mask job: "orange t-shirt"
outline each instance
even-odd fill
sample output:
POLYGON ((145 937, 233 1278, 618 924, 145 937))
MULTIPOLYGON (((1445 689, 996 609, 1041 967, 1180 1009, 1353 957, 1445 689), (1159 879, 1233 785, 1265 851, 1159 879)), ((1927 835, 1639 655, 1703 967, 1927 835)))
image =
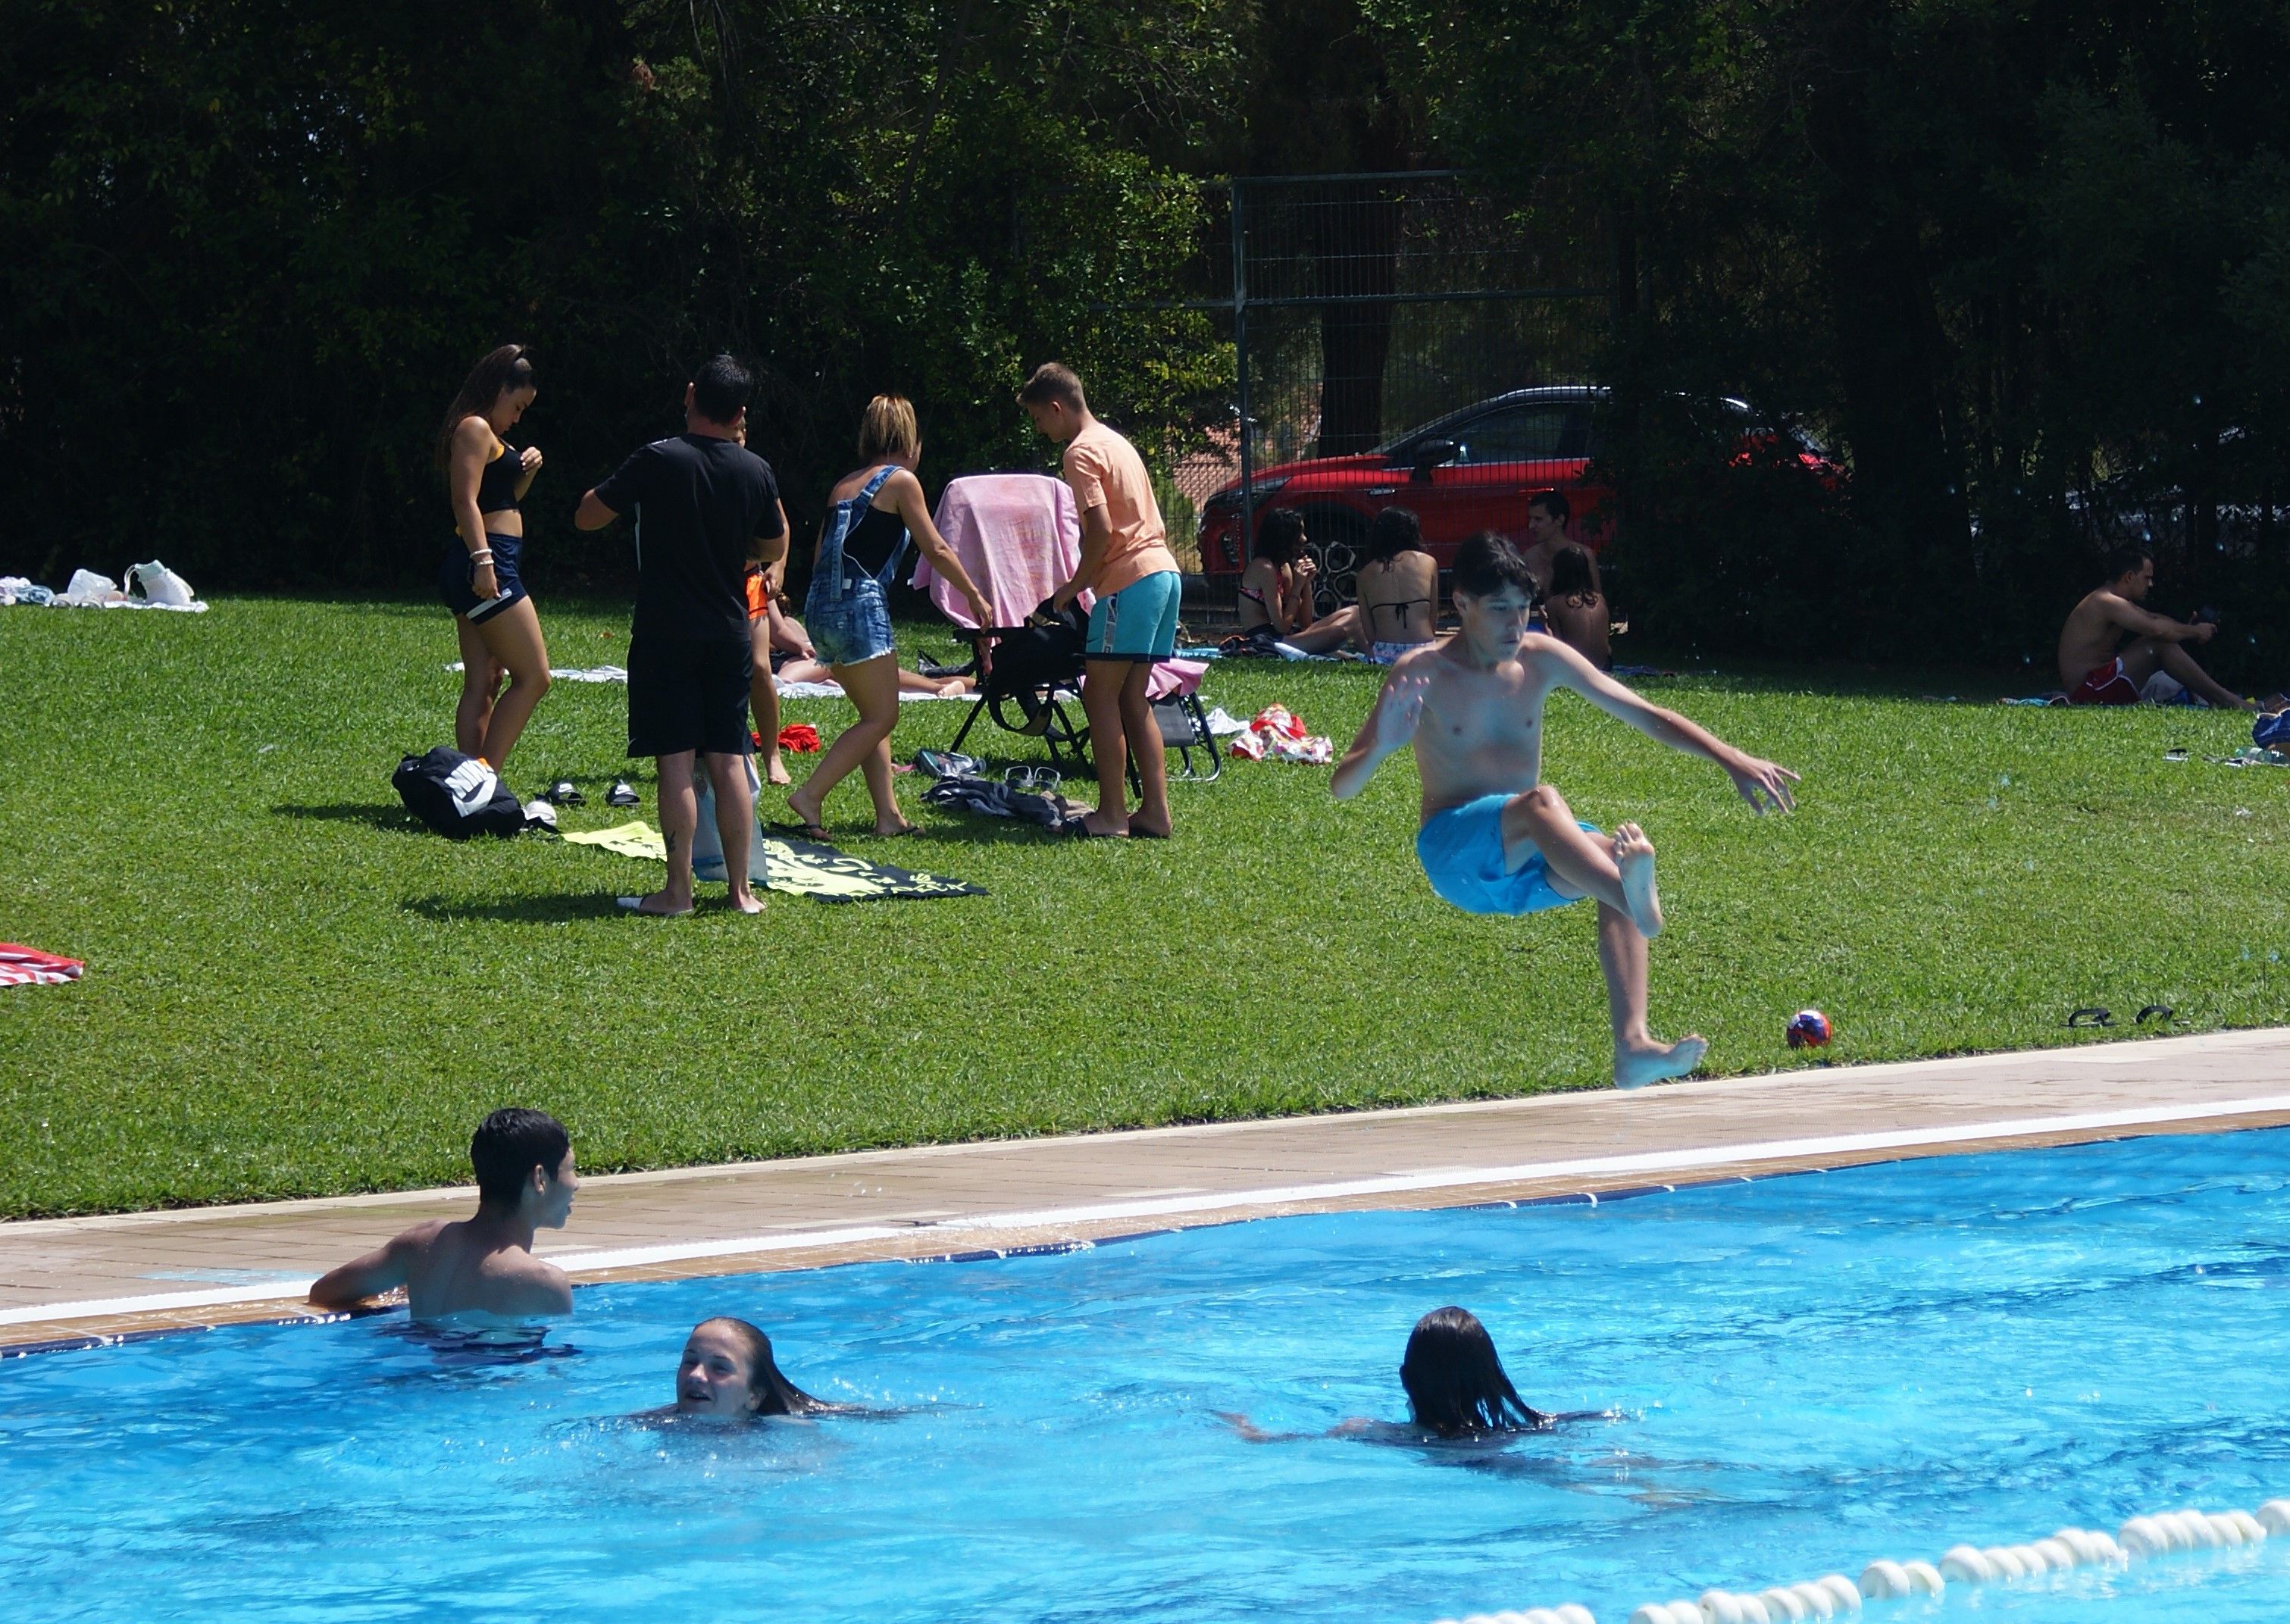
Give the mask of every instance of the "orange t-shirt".
POLYGON ((1079 583, 1101 596, 1109 596, 1149 575, 1180 568, 1165 542, 1165 529, 1146 468, 1129 441, 1094 420, 1068 443, 1062 457, 1062 472, 1074 494, 1078 512, 1085 516, 1093 506, 1104 508, 1111 536, 1094 580, 1079 583))

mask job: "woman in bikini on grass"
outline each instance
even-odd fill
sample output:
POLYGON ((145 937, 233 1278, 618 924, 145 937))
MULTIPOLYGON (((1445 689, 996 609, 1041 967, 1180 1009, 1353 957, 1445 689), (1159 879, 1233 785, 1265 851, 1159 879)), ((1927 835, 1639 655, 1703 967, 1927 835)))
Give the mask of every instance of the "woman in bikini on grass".
POLYGON ((536 393, 532 365, 523 346, 506 344, 479 361, 447 411, 436 442, 436 461, 447 478, 457 539, 446 546, 438 577, 439 593, 454 615, 463 670, 462 690, 456 713, 456 747, 500 772, 552 679, 541 629, 521 577, 522 516, 518 507, 543 462, 538 448, 512 449, 503 437, 530 407, 536 393))

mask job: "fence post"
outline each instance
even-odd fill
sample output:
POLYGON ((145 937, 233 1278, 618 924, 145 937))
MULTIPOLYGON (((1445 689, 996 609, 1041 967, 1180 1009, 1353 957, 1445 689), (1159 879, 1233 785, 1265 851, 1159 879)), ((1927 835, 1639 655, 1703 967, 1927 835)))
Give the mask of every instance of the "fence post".
POLYGON ((1242 524, 1242 565, 1245 569, 1253 557, 1253 432, 1247 329, 1246 257, 1243 180, 1236 175, 1230 181, 1230 227, 1232 241, 1232 301, 1236 352, 1242 524))

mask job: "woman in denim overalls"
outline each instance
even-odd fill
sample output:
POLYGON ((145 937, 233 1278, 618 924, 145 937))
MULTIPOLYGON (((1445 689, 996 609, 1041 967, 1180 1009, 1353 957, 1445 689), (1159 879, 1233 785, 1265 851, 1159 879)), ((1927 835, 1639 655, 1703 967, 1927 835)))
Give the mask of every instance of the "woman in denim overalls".
POLYGON ((836 484, 817 550, 803 619, 814 647, 860 712, 860 722, 842 732, 805 783, 789 794, 789 803, 809 839, 826 839, 821 822, 826 795, 855 769, 862 771, 875 809, 875 833, 888 836, 913 832, 894 800, 889 740, 898 713, 899 678, 886 596, 912 542, 968 601, 980 626, 992 624, 991 607, 933 524, 915 468, 922 452, 913 406, 902 396, 877 396, 863 413, 859 444, 861 466, 836 484), (845 549, 863 528, 878 535, 893 523, 904 527, 879 570, 870 573, 845 549))

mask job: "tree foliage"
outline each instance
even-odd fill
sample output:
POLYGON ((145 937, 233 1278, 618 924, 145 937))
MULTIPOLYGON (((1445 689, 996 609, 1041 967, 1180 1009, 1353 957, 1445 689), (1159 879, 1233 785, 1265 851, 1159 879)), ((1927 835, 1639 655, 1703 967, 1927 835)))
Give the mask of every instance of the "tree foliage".
POLYGON ((761 364, 755 442, 779 463, 798 508, 844 468, 860 404, 881 388, 917 396, 937 474, 1039 460, 1009 396, 1025 365, 1057 354, 1093 379, 1109 414, 1165 431, 1218 377, 1225 355, 1191 316, 1104 309, 1164 292, 1195 237, 1196 192, 1170 183, 1169 156, 1190 148, 1237 62, 1237 12, 1223 0, 1178 0, 1141 13, 1083 0, 1016 8, 965 0, 513 0, 475 10, 430 0, 315 10, 265 0, 5 0, 0 10, 20 62, 0 132, 0 565, 43 575, 159 553, 204 584, 331 584, 420 580, 450 530, 429 452, 439 412, 477 355, 508 339, 532 345, 543 388, 528 428, 550 457, 532 507, 543 570, 617 558, 622 541, 582 542, 564 520, 576 493, 636 443, 675 428, 682 383, 696 356, 725 347, 761 364))

